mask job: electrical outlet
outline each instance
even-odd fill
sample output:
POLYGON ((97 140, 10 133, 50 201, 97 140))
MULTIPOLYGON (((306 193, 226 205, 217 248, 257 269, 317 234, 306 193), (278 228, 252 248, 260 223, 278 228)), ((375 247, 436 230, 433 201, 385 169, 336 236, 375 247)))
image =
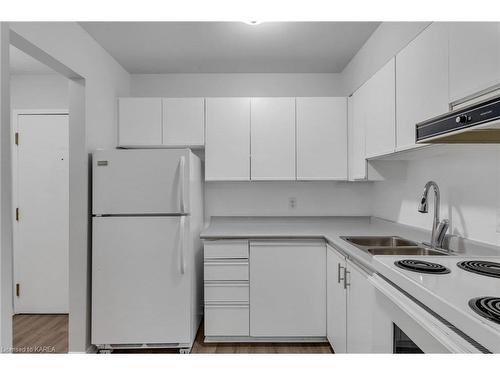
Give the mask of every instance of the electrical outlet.
POLYGON ((294 197, 290 197, 288 201, 289 208, 291 209, 295 209, 297 204, 297 199, 294 197))

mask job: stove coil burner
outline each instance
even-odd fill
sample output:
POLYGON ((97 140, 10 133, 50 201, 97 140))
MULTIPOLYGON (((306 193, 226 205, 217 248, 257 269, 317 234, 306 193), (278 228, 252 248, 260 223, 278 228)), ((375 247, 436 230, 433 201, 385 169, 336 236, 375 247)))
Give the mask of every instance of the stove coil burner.
POLYGON ((423 260, 405 259, 406 260, 395 261, 394 264, 398 267, 407 270, 415 272, 431 274, 447 274, 451 272, 448 268, 442 265, 435 263, 424 261, 423 260))
POLYGON ((486 276, 500 278, 500 263, 478 260, 468 260, 466 261, 462 261, 456 264, 458 267, 464 270, 486 276))
POLYGON ((480 297, 469 300, 468 304, 471 308, 474 311, 481 316, 485 318, 498 324, 500 324, 500 297, 487 297, 480 297))

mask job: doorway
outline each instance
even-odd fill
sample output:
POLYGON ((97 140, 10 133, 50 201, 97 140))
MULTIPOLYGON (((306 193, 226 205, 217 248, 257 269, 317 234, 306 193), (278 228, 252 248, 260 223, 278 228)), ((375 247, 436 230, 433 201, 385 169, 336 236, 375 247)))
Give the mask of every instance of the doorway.
POLYGON ((13 227, 13 352, 21 353, 56 352, 68 352, 69 290, 69 143, 68 80, 19 50, 11 47, 11 127, 12 131, 13 227))

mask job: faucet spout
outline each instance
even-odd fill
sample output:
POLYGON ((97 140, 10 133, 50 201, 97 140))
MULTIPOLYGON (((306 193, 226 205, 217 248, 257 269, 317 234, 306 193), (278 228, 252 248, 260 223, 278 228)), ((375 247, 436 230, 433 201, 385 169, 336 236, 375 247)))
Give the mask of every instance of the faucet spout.
MULTIPOLYGON (((428 213, 428 197, 430 189, 432 188, 434 195, 434 213, 432 229, 431 240, 431 247, 441 247, 443 242, 445 233, 442 232, 441 228, 438 239, 438 227, 440 224, 440 191, 437 183, 433 181, 430 181, 425 184, 424 191, 420 203, 418 207, 418 211, 422 213, 428 213)), ((447 225, 445 229, 446 233, 447 225)))

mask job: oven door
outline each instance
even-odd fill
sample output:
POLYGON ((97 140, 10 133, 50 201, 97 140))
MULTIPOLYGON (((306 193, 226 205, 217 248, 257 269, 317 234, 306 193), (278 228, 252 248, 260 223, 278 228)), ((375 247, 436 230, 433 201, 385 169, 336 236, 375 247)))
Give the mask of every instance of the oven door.
POLYGON ((404 332, 401 328, 400 328, 393 322, 393 354, 415 354, 424 353, 404 332))
POLYGON ((370 278, 370 282, 374 285, 382 309, 393 322, 393 353, 479 353, 481 352, 463 337, 450 328, 423 306, 417 303, 407 295, 379 276, 375 275, 370 278))

